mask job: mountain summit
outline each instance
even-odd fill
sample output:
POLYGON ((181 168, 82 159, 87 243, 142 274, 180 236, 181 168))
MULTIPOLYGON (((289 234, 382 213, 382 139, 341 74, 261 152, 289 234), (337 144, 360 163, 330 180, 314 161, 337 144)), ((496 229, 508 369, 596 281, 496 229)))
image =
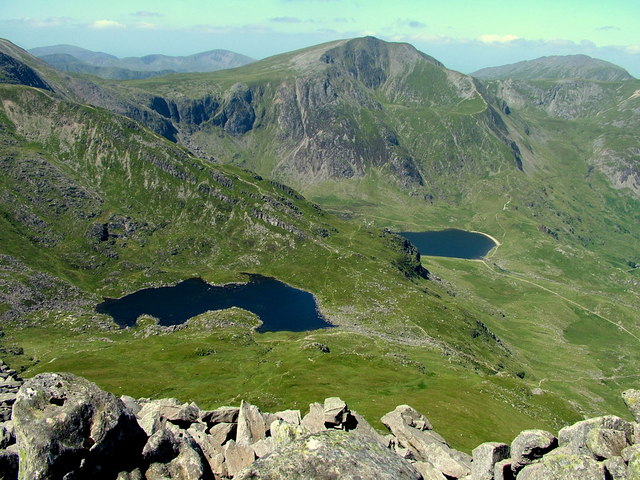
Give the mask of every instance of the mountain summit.
POLYGON ((501 79, 540 80, 578 79, 602 81, 621 81, 630 80, 634 78, 623 68, 609 62, 593 58, 586 55, 571 55, 567 56, 549 56, 502 66, 484 68, 470 74, 481 79, 501 79))

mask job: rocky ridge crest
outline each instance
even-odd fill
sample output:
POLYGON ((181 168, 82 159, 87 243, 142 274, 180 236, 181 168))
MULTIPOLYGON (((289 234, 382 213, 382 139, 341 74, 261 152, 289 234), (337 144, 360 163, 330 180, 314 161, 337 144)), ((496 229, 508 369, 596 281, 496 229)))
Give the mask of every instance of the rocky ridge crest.
POLYGON ((327 398, 323 403, 312 403, 304 417, 298 409, 267 413, 244 401, 240 406, 203 410, 193 403, 182 404, 176 399, 136 399, 126 396, 118 398, 84 379, 67 373, 43 373, 23 383, 5 364, 0 364, 0 374, 10 392, 2 385, 4 412, 13 404, 13 417, 4 413, 0 433, 0 477, 4 479, 76 479, 87 478, 123 480, 196 479, 359 479, 365 478, 421 480, 465 479, 469 480, 606 479, 640 479, 640 390, 628 390, 622 395, 636 423, 612 416, 587 419, 561 429, 557 436, 544 430, 527 430, 520 433, 510 445, 494 442, 482 443, 469 455, 451 448, 443 437, 436 433, 428 419, 408 405, 401 405, 380 419, 390 432, 383 436, 338 397, 327 398))

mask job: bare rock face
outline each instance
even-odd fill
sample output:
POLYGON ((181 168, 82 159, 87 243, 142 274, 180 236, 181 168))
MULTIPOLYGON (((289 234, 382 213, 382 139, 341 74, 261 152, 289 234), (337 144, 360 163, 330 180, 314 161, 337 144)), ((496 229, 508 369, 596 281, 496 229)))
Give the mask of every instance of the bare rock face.
POLYGON ((511 454, 513 462, 512 467, 513 471, 517 472, 527 465, 540 458, 558 446, 558 439, 552 434, 543 430, 525 430, 518 435, 511 444, 511 454))
POLYGON ((548 479, 561 480, 573 480, 577 479, 586 480, 602 480, 606 479, 604 465, 596 461, 592 458, 582 455, 564 454, 556 454, 554 455, 547 455, 537 462, 524 467, 517 476, 517 480, 544 480, 548 479))
POLYGON ((558 435, 559 443, 559 447, 568 447, 574 454, 589 455, 593 455, 587 444, 589 433, 594 429, 607 429, 623 432, 628 443, 632 443, 634 435, 634 425, 616 416, 606 416, 593 418, 578 422, 573 425, 561 429, 558 435))
POLYGON ((19 391, 13 410, 13 419, 18 448, 21 452, 20 478, 37 480, 70 476, 102 478, 134 466, 139 460, 146 437, 133 415, 114 395, 101 390, 94 384, 80 377, 66 373, 48 373, 38 375, 24 383, 19 391))
POLYGON ((473 459, 471 466, 471 474, 475 480, 493 480, 494 476, 495 464, 510 457, 510 448, 507 444, 492 442, 488 442, 480 445, 474 449, 472 453, 473 459))
POLYGON ((370 478, 381 480, 418 480, 423 477, 413 466, 369 437, 337 430, 331 430, 311 435, 294 441, 265 457, 258 460, 235 476, 235 480, 273 480, 301 478, 312 478, 316 480, 352 480, 370 478))
POLYGON ((623 400, 631 413, 634 417, 636 422, 640 423, 640 390, 630 389, 623 392, 622 395, 623 400))
POLYGON ((257 406, 242 401, 241 404, 238 417, 237 432, 237 436, 236 440, 238 444, 246 445, 250 445, 265 438, 266 432, 266 427, 263 416, 257 406))

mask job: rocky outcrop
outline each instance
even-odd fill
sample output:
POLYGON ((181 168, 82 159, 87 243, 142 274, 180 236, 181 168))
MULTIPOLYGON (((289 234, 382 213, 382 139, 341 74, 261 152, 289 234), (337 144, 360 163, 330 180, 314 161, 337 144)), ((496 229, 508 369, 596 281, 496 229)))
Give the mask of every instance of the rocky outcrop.
MULTIPOLYGON (((475 448, 472 456, 451 448, 426 417, 408 405, 401 405, 381 418, 390 433, 384 437, 338 397, 327 398, 323 403, 312 403, 304 418, 298 409, 265 414, 256 406, 243 401, 240 406, 203 410, 193 403, 181 403, 175 399, 135 399, 125 396, 119 399, 86 380, 70 374, 47 373, 38 375, 24 383, 17 392, 11 420, 0 424, 0 479, 75 479, 144 480, 299 479, 494 480, 599 479, 626 480, 640 478, 640 443, 636 443, 640 425, 612 416, 589 419, 561 429, 557 436, 542 430, 525 430, 510 445, 488 441, 475 448)), ((638 391, 627 391, 623 395, 633 414, 638 391)), ((4 364, 0 364, 0 377, 16 378, 4 364)))

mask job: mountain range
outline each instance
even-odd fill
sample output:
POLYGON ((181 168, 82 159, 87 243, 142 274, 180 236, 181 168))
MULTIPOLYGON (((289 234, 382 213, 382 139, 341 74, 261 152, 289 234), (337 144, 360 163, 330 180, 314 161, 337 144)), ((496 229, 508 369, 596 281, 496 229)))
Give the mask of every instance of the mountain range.
POLYGON ((640 111, 640 82, 618 67, 585 57, 543 59, 468 76, 451 70, 414 47, 369 37, 332 42, 217 72, 183 73, 129 81, 103 79, 59 71, 7 41, 0 43, 0 99, 2 282, 0 311, 4 336, 0 340, 9 360, 32 374, 57 368, 85 375, 107 388, 147 396, 159 391, 208 403, 231 402, 236 394, 267 408, 320 398, 325 391, 347 397, 372 419, 398 403, 411 403, 437 421, 455 411, 468 412, 447 423, 447 435, 461 448, 477 445, 486 429, 505 437, 532 424, 551 428, 588 414, 623 411, 618 393, 637 383, 640 238, 640 155, 637 135, 640 111), (214 284, 242 280, 244 272, 271 276, 315 294, 321 312, 338 328, 319 332, 255 334, 238 311, 215 314, 216 326, 149 335, 143 327, 120 331, 92 309, 101 297, 115 297, 149 286, 171 284, 197 275, 214 284), (501 245, 480 262, 419 256, 415 247, 392 231, 429 230, 451 227, 482 231, 498 239, 501 245), (474 411, 496 411, 474 424, 474 411))
POLYGON ((148 55, 141 57, 132 57, 120 58, 101 52, 96 52, 71 45, 58 45, 31 49, 29 53, 40 58, 55 68, 62 71, 80 73, 85 73, 108 79, 128 80, 145 78, 172 73, 189 72, 206 72, 237 67, 250 63, 254 60, 246 56, 226 50, 218 49, 186 56, 148 55))

